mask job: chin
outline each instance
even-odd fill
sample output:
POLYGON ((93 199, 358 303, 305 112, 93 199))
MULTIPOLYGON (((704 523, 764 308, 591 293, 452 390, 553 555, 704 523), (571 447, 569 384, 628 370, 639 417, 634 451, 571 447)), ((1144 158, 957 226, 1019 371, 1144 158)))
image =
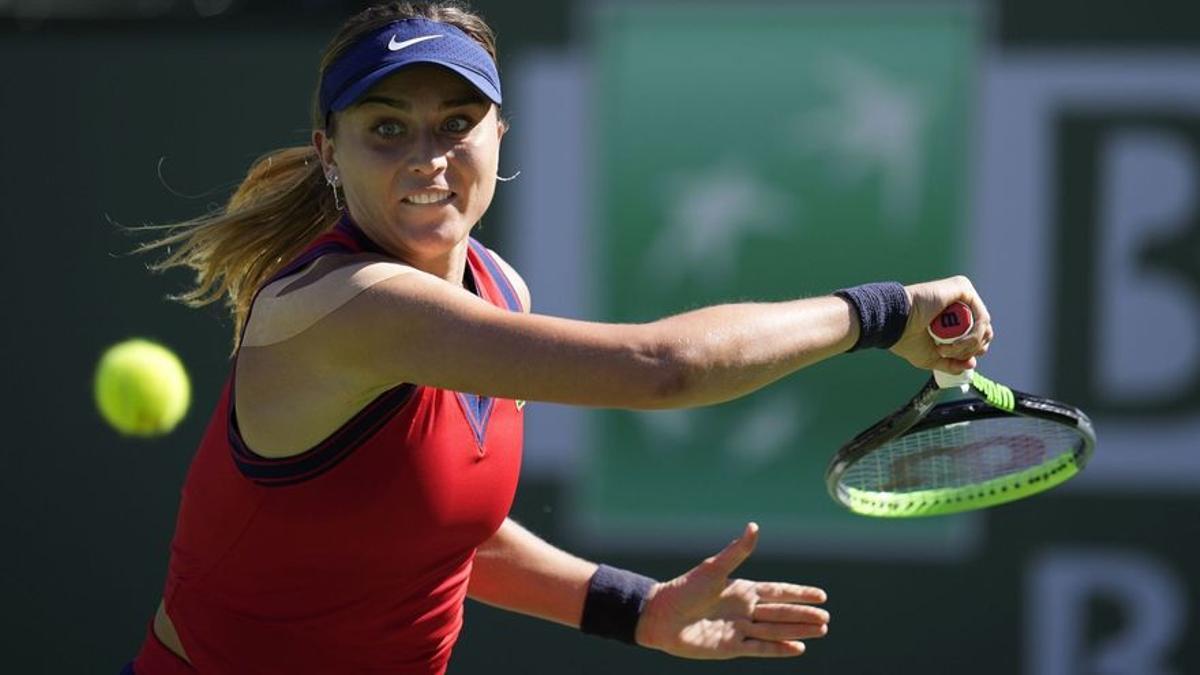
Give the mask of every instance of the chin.
POLYGON ((424 257, 444 255, 469 236, 471 228, 458 218, 447 221, 418 225, 410 225, 400 228, 407 245, 424 257))

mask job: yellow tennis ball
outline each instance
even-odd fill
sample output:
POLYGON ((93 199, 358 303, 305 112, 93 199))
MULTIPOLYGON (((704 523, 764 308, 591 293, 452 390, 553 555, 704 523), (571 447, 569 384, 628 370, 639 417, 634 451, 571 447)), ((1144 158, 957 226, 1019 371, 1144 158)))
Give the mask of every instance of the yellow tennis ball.
POLYGON ((166 347, 144 339, 131 339, 112 346, 100 358, 94 377, 94 390, 96 402, 100 412, 106 421, 123 434, 146 437, 169 433, 186 414, 190 401, 190 383, 187 373, 178 357, 166 347))

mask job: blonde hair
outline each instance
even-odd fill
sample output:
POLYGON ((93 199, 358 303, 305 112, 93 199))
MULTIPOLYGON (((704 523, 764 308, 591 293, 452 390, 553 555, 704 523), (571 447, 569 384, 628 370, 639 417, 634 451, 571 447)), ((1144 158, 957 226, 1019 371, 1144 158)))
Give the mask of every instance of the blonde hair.
MULTIPOLYGON (((233 347, 235 351, 257 289, 338 221, 339 212, 314 146, 285 148, 264 155, 257 159, 225 206, 209 214, 176 223, 146 226, 135 230, 168 230, 167 235, 137 246, 138 253, 167 249, 167 257, 148 266, 155 273, 182 266, 196 271, 196 284, 185 292, 170 297, 192 307, 201 307, 223 299, 234 320, 233 347)), ((320 92, 321 80, 328 68, 360 37, 392 22, 412 18, 424 18, 454 25, 474 39, 496 60, 495 34, 481 17, 458 2, 395 2, 369 7, 347 21, 330 42, 322 57, 316 91, 320 92)), ((335 132, 335 117, 326 120, 314 93, 312 109, 313 129, 323 128, 331 137, 335 132)))

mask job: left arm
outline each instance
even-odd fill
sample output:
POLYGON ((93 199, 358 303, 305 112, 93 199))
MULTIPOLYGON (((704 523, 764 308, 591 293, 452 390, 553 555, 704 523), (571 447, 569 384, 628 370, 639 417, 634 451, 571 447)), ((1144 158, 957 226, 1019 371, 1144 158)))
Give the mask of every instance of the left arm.
MULTIPOLYGON (((759 531, 753 524, 729 546, 673 580, 653 584, 636 627, 636 643, 677 656, 696 659, 726 659, 744 656, 775 657, 799 656, 806 650, 802 639, 823 638, 828 629, 829 612, 813 605, 826 601, 822 589, 780 582, 758 582, 728 577, 753 551, 759 531)), ((478 548, 467 595, 490 605, 579 628, 591 579, 598 566, 555 548, 507 518, 498 531, 478 548)))
POLYGON ((467 593, 473 599, 508 610, 518 612, 573 627, 579 627, 589 582, 598 566, 550 545, 510 519, 506 519, 497 532, 479 547, 476 555, 467 593))

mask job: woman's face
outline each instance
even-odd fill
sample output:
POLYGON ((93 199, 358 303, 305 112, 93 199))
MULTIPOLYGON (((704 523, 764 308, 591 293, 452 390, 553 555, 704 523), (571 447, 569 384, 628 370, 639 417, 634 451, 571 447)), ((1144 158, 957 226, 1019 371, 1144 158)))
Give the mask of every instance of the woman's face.
POLYGON ((505 129, 495 105, 453 72, 436 65, 419 64, 402 69, 381 81, 350 107, 336 114, 334 137, 316 131, 313 139, 327 168, 335 168, 342 184, 346 209, 365 233, 389 252, 419 267, 436 266, 464 243, 470 231, 489 206, 494 194, 500 141, 505 129))

